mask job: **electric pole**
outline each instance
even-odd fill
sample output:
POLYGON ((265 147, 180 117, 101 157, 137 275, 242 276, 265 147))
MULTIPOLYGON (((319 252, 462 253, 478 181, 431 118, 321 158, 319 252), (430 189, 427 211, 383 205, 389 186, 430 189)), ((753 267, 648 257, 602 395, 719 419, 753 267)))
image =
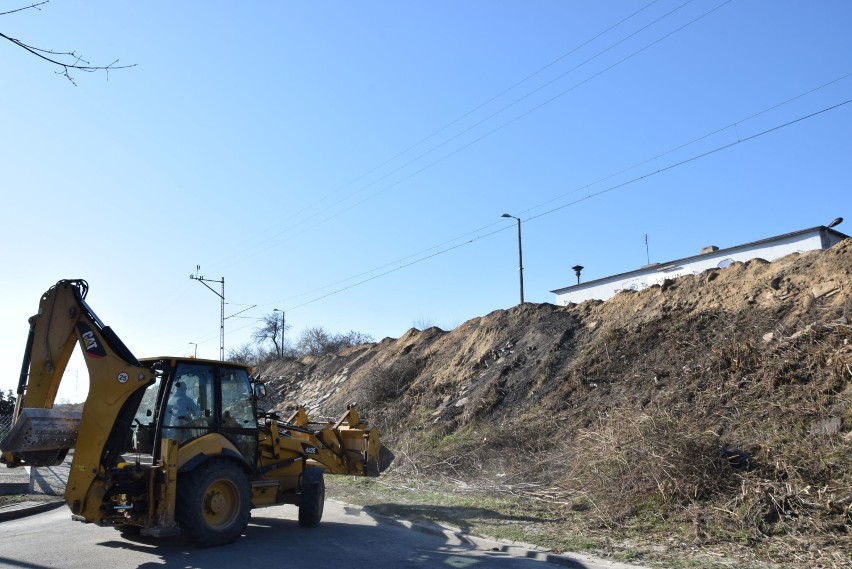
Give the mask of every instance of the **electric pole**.
POLYGON ((198 276, 198 272, 200 269, 200 265, 197 265, 195 275, 190 274, 189 278, 199 282, 215 294, 220 297, 221 301, 220 318, 220 361, 224 361, 224 324, 225 318, 224 314, 225 302, 225 290, 224 292, 225 281, 223 276, 219 281, 207 279, 203 276, 198 276), (217 283, 221 283, 221 294, 208 285, 207 282, 217 283))

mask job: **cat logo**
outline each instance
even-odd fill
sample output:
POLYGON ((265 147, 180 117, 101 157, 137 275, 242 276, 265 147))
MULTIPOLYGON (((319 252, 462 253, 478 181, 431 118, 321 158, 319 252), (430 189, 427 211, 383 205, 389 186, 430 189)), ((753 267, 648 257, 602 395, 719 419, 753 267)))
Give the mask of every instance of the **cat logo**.
POLYGON ((76 325, 80 336, 80 340, 87 356, 97 359, 105 357, 106 353, 104 347, 99 344, 97 337, 92 329, 85 323, 81 322, 76 325))
POLYGON ((85 342, 87 351, 99 348, 98 347, 95 337, 93 332, 89 331, 82 334, 83 341, 85 342))

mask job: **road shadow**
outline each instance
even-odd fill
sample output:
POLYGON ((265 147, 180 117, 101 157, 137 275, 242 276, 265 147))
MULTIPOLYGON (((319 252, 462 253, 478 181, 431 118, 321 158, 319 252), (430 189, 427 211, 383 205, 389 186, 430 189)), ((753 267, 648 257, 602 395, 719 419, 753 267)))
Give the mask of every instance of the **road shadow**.
POLYGON ((544 518, 536 516, 520 515, 508 515, 486 508, 472 507, 398 504, 390 503, 383 503, 363 507, 364 512, 392 518, 400 518, 414 522, 432 524, 438 527, 441 523, 457 528, 464 533, 470 533, 473 529, 472 521, 478 521, 497 524, 528 524, 552 522, 553 518, 544 518))
POLYGON ((0 556, 0 567, 15 569, 55 569, 50 565, 45 565, 22 561, 7 557, 0 556))
MULTIPOLYGON (((157 560, 140 564, 138 569, 200 569, 226 567, 244 567, 264 564, 269 567, 290 566, 321 568, 373 569, 377 566, 431 568, 464 567, 474 569, 486 568, 531 569, 553 566, 540 560, 479 547, 475 544, 437 533, 415 531, 398 522, 383 520, 378 526, 324 521, 317 528, 302 528, 293 520, 253 515, 249 525, 241 538, 226 546, 210 548, 196 548, 181 538, 153 538, 138 536, 124 536, 100 542, 99 546, 156 556, 157 560)), ((558 565, 574 569, 588 569, 584 564, 562 559, 558 565)))

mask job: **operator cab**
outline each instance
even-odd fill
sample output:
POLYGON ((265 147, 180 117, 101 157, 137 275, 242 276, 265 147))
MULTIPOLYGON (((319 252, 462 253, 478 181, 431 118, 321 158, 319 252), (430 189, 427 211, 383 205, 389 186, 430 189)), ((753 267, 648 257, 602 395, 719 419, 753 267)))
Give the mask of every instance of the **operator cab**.
POLYGON ((141 359, 143 364, 155 372, 155 381, 147 387, 134 418, 132 452, 142 456, 159 456, 161 439, 175 439, 181 447, 212 432, 220 434, 237 447, 247 464, 256 463, 258 428, 254 393, 247 367, 211 360, 172 358, 141 359))

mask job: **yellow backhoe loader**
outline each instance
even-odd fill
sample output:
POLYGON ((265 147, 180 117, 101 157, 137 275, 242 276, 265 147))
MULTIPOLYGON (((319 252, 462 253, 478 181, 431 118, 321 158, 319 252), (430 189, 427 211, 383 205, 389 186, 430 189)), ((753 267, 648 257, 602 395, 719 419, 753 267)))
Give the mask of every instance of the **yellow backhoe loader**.
POLYGON ((287 419, 258 410, 258 399, 265 395, 264 384, 251 378, 249 367, 230 363, 192 358, 160 357, 137 360, 115 333, 101 322, 85 301, 89 285, 83 280, 61 280, 41 297, 38 313, 32 317, 19 382, 12 430, 0 443, 0 460, 10 467, 57 465, 75 448, 64 498, 75 520, 113 527, 123 532, 155 536, 183 534, 199 546, 216 546, 236 540, 247 526, 251 508, 280 504, 296 504, 300 526, 313 527, 321 521, 324 499, 323 473, 376 477, 394 458, 380 442, 378 432, 361 419, 352 405, 336 421, 312 422, 301 407, 287 419), (89 372, 90 388, 82 413, 53 408, 62 375, 76 344, 81 346, 89 372))

